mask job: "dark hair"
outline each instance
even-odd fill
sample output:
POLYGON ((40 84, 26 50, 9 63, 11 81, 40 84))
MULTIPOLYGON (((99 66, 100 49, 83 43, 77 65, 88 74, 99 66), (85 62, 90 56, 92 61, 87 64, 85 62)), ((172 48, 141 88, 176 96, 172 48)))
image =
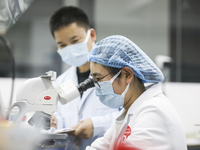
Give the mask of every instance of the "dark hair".
POLYGON ((71 24, 72 23, 76 22, 78 26, 85 28, 86 32, 90 27, 89 19, 88 17, 84 11, 77 7, 71 6, 65 6, 55 12, 50 19, 49 26, 50 24, 50 30, 53 37, 54 37, 54 32, 59 29, 65 26, 67 26, 71 24))
MULTIPOLYGON (((122 68, 116 68, 104 66, 105 69, 108 70, 109 73, 114 76, 114 75, 118 73, 122 68)), ((121 74, 120 72, 120 74, 119 77, 121 74)))

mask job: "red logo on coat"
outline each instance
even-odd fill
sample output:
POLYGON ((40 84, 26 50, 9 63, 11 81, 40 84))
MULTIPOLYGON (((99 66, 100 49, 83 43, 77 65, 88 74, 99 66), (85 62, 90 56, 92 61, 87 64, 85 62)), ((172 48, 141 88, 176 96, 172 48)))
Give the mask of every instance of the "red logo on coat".
POLYGON ((122 143, 126 140, 131 133, 131 129, 128 125, 126 129, 126 130, 122 138, 122 143))

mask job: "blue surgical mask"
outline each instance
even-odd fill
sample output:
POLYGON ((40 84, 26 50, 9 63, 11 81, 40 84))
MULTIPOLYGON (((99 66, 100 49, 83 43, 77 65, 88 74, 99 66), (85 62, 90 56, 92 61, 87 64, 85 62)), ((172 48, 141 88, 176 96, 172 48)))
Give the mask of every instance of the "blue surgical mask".
POLYGON ((86 37, 84 41, 84 42, 79 43, 67 46, 61 49, 58 49, 57 51, 60 55, 62 59, 62 61, 70 65, 76 66, 77 67, 81 66, 87 62, 87 56, 89 52, 88 53, 87 43, 90 36, 90 30, 88 30, 87 33, 86 37))
POLYGON ((117 94, 114 93, 112 84, 113 82, 121 72, 121 69, 110 81, 106 81, 98 82, 98 85, 96 85, 95 90, 96 94, 99 98, 102 103, 107 106, 111 108, 118 108, 124 105, 124 99, 125 95, 127 92, 129 88, 129 86, 130 82, 127 86, 125 90, 121 95, 117 94))

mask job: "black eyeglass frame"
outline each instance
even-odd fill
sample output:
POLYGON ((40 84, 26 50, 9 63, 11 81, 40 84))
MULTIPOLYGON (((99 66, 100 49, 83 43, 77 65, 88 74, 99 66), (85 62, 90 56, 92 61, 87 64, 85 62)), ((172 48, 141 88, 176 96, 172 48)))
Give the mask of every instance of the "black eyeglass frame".
POLYGON ((99 88, 101 88, 98 82, 110 74, 112 72, 109 72, 109 73, 102 77, 97 80, 94 78, 92 74, 89 74, 92 76, 94 83, 98 85, 99 88))

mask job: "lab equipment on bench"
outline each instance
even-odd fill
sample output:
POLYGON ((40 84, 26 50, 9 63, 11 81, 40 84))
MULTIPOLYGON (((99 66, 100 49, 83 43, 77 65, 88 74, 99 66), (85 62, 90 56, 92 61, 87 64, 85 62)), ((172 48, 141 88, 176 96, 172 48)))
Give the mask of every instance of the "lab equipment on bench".
POLYGON ((52 71, 48 71, 50 72, 46 72, 46 74, 36 78, 31 78, 26 81, 20 86, 16 95, 16 101, 8 110, 6 116, 8 120, 11 112, 14 107, 18 107, 19 108, 19 112, 17 116, 16 116, 14 120, 14 124, 19 125, 21 121, 25 114, 29 111, 35 111, 35 114, 29 119, 28 123, 33 126, 34 125, 39 128, 43 127, 45 129, 49 129, 50 125, 50 119, 52 114, 56 111, 57 107, 57 102, 60 101, 63 105, 69 102, 78 97, 81 93, 85 91, 89 88, 94 87, 93 79, 89 78, 87 79, 83 82, 76 86, 71 80, 67 81, 60 85, 56 87, 54 87, 53 83, 56 79, 56 72, 52 71))

